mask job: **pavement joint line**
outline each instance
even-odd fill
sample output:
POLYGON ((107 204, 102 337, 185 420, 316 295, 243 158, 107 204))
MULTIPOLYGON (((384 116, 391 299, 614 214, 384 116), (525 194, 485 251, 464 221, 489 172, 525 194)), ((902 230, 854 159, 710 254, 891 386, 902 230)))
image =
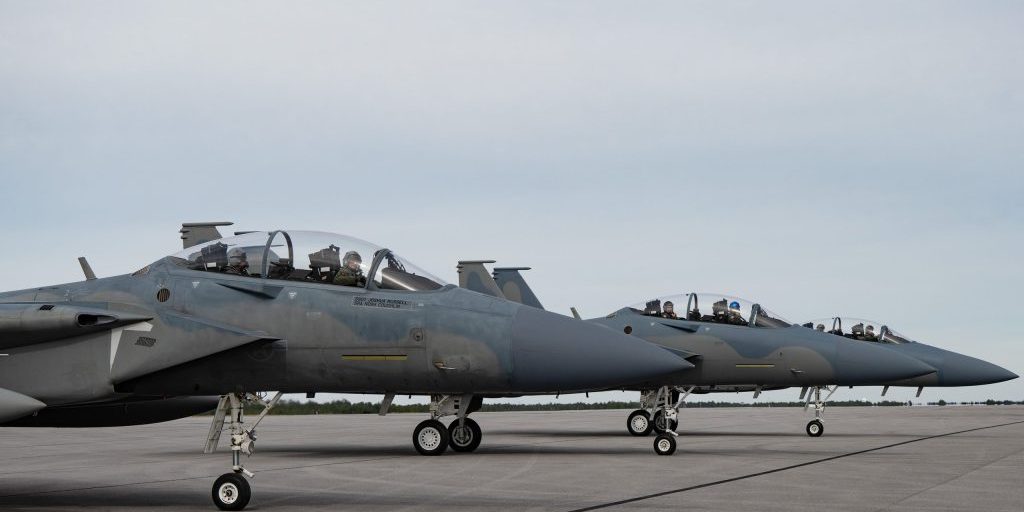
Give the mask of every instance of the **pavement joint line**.
POLYGON ((854 456, 878 451, 918 442, 972 432, 1014 425, 1024 424, 1024 420, 1017 421, 928 436, 838 455, 768 470, 676 489, 649 494, 581 508, 573 509, 567 512, 585 512, 603 509, 686 492, 758 477, 854 456))

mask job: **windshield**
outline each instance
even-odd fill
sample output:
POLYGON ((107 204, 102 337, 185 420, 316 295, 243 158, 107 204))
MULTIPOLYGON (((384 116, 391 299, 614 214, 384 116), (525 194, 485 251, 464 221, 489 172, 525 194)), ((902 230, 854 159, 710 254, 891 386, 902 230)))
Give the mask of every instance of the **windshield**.
POLYGON ((914 343, 914 341, 893 330, 883 323, 859 318, 847 317, 832 317, 830 318, 813 320, 802 325, 806 327, 856 340, 863 341, 895 344, 914 343))
POLYGON ((227 237, 191 247, 171 256, 172 261, 188 269, 257 278, 311 282, 358 288, 390 289, 412 291, 440 289, 445 283, 386 249, 360 239, 332 233, 309 231, 258 231, 227 237))
POLYGON ((734 325, 773 328, 786 327, 792 324, 780 316, 751 301, 722 294, 708 293, 691 293, 659 297, 631 306, 632 309, 648 316, 656 316, 664 318, 734 325))

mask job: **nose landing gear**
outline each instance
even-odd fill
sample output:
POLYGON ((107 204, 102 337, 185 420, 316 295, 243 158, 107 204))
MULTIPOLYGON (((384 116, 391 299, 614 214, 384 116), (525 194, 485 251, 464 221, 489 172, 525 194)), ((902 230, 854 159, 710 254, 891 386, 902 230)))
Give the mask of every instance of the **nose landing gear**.
POLYGON ((823 387, 819 386, 813 388, 813 393, 807 393, 806 387, 802 392, 801 399, 806 393, 806 399, 804 407, 805 412, 811 405, 811 400, 814 400, 813 406, 814 410, 815 418, 808 423, 805 429, 808 436, 813 437, 819 437, 823 435, 824 431, 824 412, 827 401, 837 390, 838 386, 823 387), (827 389, 829 392, 823 400, 821 397, 821 389, 827 389))
POLYGON ((654 451, 660 455, 671 455, 676 450, 676 439, 678 435, 675 431, 678 425, 678 412, 681 405, 696 387, 694 386, 683 388, 664 386, 656 390, 643 391, 641 397, 641 408, 632 412, 629 416, 626 423, 628 432, 635 436, 645 436, 654 431, 659 434, 654 441, 654 451))
POLYGON ((215 452, 226 422, 230 437, 232 460, 232 472, 220 476, 215 482, 212 489, 212 499, 219 510, 238 511, 245 509, 251 498, 251 489, 246 477, 250 478, 255 477, 253 473, 244 468, 241 462, 241 454, 251 456, 255 450, 256 433, 255 428, 276 404, 282 395, 280 391, 268 402, 255 394, 233 393, 222 396, 215 413, 203 453, 211 453, 215 452), (244 403, 255 403, 265 407, 251 427, 246 427, 244 420, 244 403))

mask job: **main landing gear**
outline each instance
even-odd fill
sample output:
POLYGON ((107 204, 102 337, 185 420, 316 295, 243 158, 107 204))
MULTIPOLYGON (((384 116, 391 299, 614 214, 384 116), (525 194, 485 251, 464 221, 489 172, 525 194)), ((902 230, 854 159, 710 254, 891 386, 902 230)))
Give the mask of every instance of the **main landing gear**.
POLYGON ((246 469, 241 463, 241 457, 243 453, 250 457, 254 452, 256 436, 255 428, 276 404, 283 394, 279 392, 268 401, 254 394, 240 393, 233 393, 222 396, 215 413, 203 453, 213 453, 216 449, 226 422, 230 437, 232 460, 232 472, 220 476, 215 482, 212 489, 212 498, 215 504, 220 510, 237 511, 243 510, 251 499, 251 489, 246 477, 253 478, 254 474, 246 469), (244 407, 245 403, 254 403, 263 406, 263 410, 250 428, 244 424, 244 407))
POLYGON ((481 408, 483 397, 474 397, 471 393, 463 395, 431 395, 430 411, 431 418, 420 423, 414 430, 412 439, 415 448, 421 455, 440 455, 449 447, 458 452, 473 452, 479 445, 482 438, 482 431, 478 424, 467 415, 481 408), (440 419, 452 415, 458 416, 446 428, 440 419))
POLYGON ((814 401, 813 405, 815 418, 806 424, 806 434, 812 437, 818 437, 822 436, 824 432, 823 417, 826 404, 828 400, 835 392, 839 386, 831 386, 819 387, 821 386, 812 388, 812 393, 808 393, 808 388, 803 388, 800 397, 802 399, 806 397, 804 408, 805 412, 811 405, 812 396, 814 401), (821 394, 822 388, 829 391, 824 399, 821 398, 821 394))
POLYGON ((680 388, 664 386, 655 391, 643 391, 641 397, 641 408, 632 412, 627 419, 627 429, 632 436, 647 436, 653 431, 659 433, 654 442, 654 450, 659 455, 671 455, 676 449, 676 439, 678 435, 675 431, 678 425, 678 412, 681 405, 696 387, 680 388))

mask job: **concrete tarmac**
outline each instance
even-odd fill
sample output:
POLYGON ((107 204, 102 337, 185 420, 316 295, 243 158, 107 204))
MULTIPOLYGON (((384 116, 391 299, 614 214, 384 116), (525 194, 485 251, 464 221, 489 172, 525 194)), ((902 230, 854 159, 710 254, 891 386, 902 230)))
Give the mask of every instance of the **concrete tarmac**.
MULTIPOLYGON (((653 454, 653 437, 637 438, 625 433, 626 410, 568 412, 474 413, 485 434, 475 454, 448 452, 438 457, 419 456, 411 446, 412 429, 426 414, 271 416, 260 425, 257 454, 243 462, 256 474, 249 510, 279 511, 308 510, 413 511, 417 510, 572 511, 588 510, 857 511, 1024 511, 1024 407, 969 407, 829 408, 823 438, 808 438, 803 429, 811 415, 795 408, 684 409, 677 453, 669 458, 653 454)), ((213 480, 231 467, 225 435, 218 454, 201 454, 210 419, 190 418, 156 425, 94 429, 48 429, 0 428, 0 510, 215 510, 210 497, 213 480)))

